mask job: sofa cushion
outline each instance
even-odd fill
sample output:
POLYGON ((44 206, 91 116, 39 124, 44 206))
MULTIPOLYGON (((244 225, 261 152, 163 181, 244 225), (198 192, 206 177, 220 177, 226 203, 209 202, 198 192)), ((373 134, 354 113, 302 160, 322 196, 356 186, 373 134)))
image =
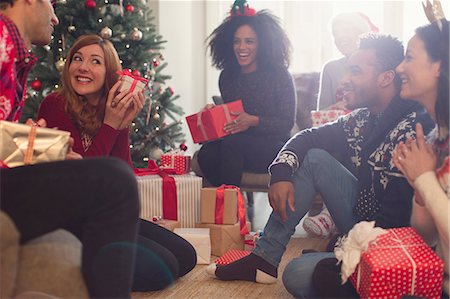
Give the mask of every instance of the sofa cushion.
POLYGON ((33 240, 22 246, 20 252, 20 262, 16 284, 14 292, 16 295, 28 291, 36 291, 45 293, 62 298, 88 298, 87 290, 81 272, 81 243, 75 236, 64 230, 58 230, 33 240))
POLYGON ((0 284, 0 298, 11 298, 16 277, 17 271, 17 264, 19 252, 19 234, 14 224, 7 214, 0 212, 0 271, 1 275, 0 284))

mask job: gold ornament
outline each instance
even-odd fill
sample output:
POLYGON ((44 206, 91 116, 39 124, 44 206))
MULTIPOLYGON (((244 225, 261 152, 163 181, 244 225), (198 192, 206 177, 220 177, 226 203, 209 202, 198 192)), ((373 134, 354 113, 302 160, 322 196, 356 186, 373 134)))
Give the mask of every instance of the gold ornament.
POLYGON ((157 113, 155 113, 154 116, 154 120, 159 120, 160 119, 160 115, 157 113))
POLYGON ((125 39, 126 38, 126 34, 124 33, 123 32, 120 36, 121 39, 125 39))
POLYGON ((72 33, 76 31, 76 27, 72 25, 69 25, 67 29, 69 33, 72 33))
POLYGON ((156 73, 157 72, 153 69, 151 69, 148 71, 148 74, 150 77, 154 77, 156 73))
POLYGON ((143 35, 142 30, 141 32, 138 28, 134 28, 132 32, 130 34, 130 39, 134 41, 140 41, 142 39, 143 35))
POLYGON ((55 66, 58 71, 58 72, 62 73, 64 69, 65 63, 66 62, 62 59, 59 59, 55 64, 55 66))
POLYGON ((105 28, 102 28, 100 32, 100 36, 106 39, 107 39, 111 38, 112 34, 112 29, 108 27, 103 27, 105 28))

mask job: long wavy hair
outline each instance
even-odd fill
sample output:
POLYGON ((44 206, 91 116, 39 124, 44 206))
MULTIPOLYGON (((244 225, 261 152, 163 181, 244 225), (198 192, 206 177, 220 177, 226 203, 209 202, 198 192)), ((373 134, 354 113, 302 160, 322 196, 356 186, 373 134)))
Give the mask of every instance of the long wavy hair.
POLYGON ((266 10, 261 10, 254 16, 229 16, 215 29, 207 39, 208 45, 212 59, 212 65, 221 70, 240 70, 240 67, 235 56, 233 48, 233 43, 234 35, 238 28, 244 25, 250 26, 256 33, 258 40, 257 62, 258 68, 267 69, 273 69, 279 67, 288 68, 291 51, 291 44, 286 34, 280 25, 279 19, 266 10))
POLYGON ((444 19, 440 20, 441 26, 436 22, 417 28, 415 32, 418 37, 424 42, 426 51, 431 61, 435 62, 440 61, 440 75, 438 81, 437 99, 435 105, 436 120, 438 125, 449 129, 449 33, 449 22, 444 19))
POLYGON ((91 136, 95 136, 101 126, 103 121, 107 96, 110 89, 118 80, 118 76, 117 71, 122 69, 119 57, 116 50, 111 42, 97 35, 83 35, 76 40, 70 49, 62 75, 61 80, 62 89, 59 92, 65 100, 65 110, 69 115, 81 131, 91 136), (105 81, 101 95, 101 99, 97 106, 91 105, 84 96, 78 95, 73 88, 70 78, 69 69, 73 59, 74 54, 80 49, 90 45, 99 45, 102 49, 104 53, 105 66, 106 70, 105 76, 105 81))

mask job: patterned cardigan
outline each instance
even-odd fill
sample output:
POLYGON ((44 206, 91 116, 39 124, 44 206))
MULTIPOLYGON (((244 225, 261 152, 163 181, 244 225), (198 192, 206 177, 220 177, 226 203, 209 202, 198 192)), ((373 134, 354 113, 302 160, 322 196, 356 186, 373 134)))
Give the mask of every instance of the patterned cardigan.
POLYGON ((292 175, 296 172, 308 151, 314 148, 319 148, 325 150, 331 154, 358 178, 358 190, 359 194, 354 211, 359 220, 375 220, 377 225, 385 228, 406 226, 410 226, 413 190, 399 170, 392 163, 392 153, 399 142, 415 136, 415 125, 418 121, 423 125, 425 132, 429 132, 435 125, 422 106, 415 102, 395 97, 377 121, 377 125, 368 133, 368 121, 371 113, 367 108, 359 109, 340 118, 336 121, 320 127, 301 131, 288 141, 270 167, 271 183, 292 180, 292 175))

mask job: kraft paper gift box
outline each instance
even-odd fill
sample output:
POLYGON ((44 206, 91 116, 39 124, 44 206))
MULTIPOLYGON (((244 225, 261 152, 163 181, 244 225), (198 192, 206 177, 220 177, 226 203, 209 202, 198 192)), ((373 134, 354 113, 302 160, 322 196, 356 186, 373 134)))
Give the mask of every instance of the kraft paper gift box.
POLYGON ((211 254, 211 249, 210 232, 208 228, 175 228, 174 232, 189 242, 194 248, 196 252, 197 256, 197 264, 210 264, 211 254))
MULTIPOLYGON (((221 256, 226 252, 233 249, 238 249, 242 250, 244 247, 244 237, 240 233, 240 224, 239 222, 233 225, 224 225, 212 224, 198 223, 195 225, 199 228, 207 228, 210 230, 211 248, 211 254, 217 256, 221 256)), ((247 229, 250 230, 251 223, 246 221, 247 229)))
POLYGON ((65 131, 39 127, 5 121, 0 121, 0 160, 9 167, 15 167, 27 164, 33 164, 53 161, 64 160, 66 156, 69 143, 70 133, 65 131))
POLYGON ((122 83, 118 91, 129 90, 129 92, 136 92, 143 90, 146 86, 148 82, 148 80, 143 78, 132 75, 130 71, 127 69, 122 70, 124 71, 119 71, 117 72, 120 76, 122 83))
POLYGON ((405 295, 412 295, 425 298, 432 298, 437 299, 441 297, 443 274, 443 263, 440 259, 412 228, 402 228, 388 229, 386 234, 378 236, 375 241, 370 244, 367 251, 362 254, 360 262, 355 271, 349 278, 356 289, 361 298, 381 299, 382 298, 399 298, 405 295))
POLYGON ((205 109, 195 114, 185 117, 190 130, 194 143, 199 143, 214 140, 231 134, 224 130, 224 125, 235 120, 237 116, 233 115, 232 112, 244 112, 241 99, 227 104, 217 105, 210 109, 205 109))
POLYGON ((174 152, 169 152, 162 155, 160 161, 161 168, 170 168, 175 170, 175 173, 179 175, 189 173, 190 171, 190 167, 191 157, 187 155, 184 155, 184 151, 172 151, 174 152))
POLYGON ((317 127, 325 124, 330 122, 334 122, 336 120, 341 116, 345 115, 350 111, 342 110, 321 110, 319 111, 311 111, 312 128, 313 127, 317 127))
MULTIPOLYGON (((201 205, 201 209, 200 223, 209 223, 213 224, 216 223, 216 192, 217 188, 210 187, 206 188, 201 188, 201 200, 200 198, 201 205)), ((224 189, 223 215, 223 222, 220 224, 227 224, 234 225, 238 220, 238 191, 233 189, 224 189)))
MULTIPOLYGON (((175 179, 176 191, 176 219, 170 219, 179 221, 181 227, 195 227, 195 223, 200 220, 200 192, 202 185, 202 178, 192 175, 187 174, 185 175, 171 175, 175 179)), ((163 205, 164 205, 163 190, 163 178, 158 175, 146 175, 142 176, 137 176, 138 188, 141 206, 140 217, 144 219, 152 219, 154 215, 164 216, 163 205)))
POLYGON ((245 235, 244 238, 244 250, 251 251, 255 248, 255 246, 260 237, 263 235, 263 231, 259 230, 256 232, 250 232, 250 233, 245 235))

